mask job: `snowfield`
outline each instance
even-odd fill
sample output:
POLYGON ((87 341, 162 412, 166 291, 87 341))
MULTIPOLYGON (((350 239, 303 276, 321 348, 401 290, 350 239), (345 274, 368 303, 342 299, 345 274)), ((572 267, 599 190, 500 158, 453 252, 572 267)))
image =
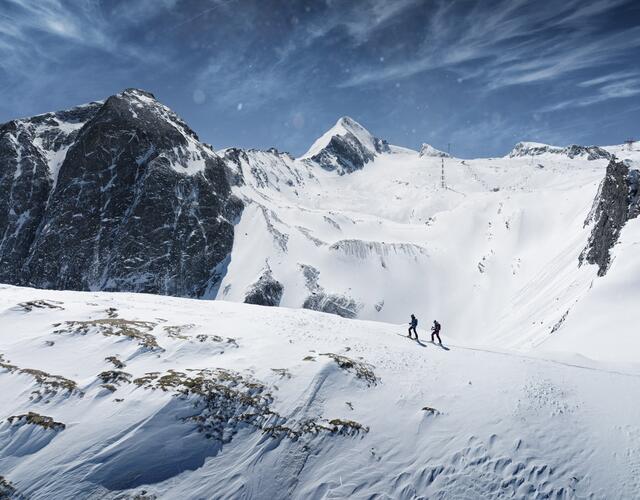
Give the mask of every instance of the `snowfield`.
POLYGON ((0 486, 18 498, 305 498, 635 498, 640 490, 640 407, 635 396, 640 393, 640 367, 629 364, 607 364, 573 358, 548 359, 450 341, 446 323, 442 333, 448 351, 429 342, 425 324, 419 325, 421 344, 404 338, 406 325, 346 319, 320 312, 138 294, 46 291, 2 285, 0 292, 0 390, 3 396, 0 408, 0 486))
MULTIPOLYGON (((233 190, 247 204, 237 226, 229 264, 215 298, 243 302, 264 273, 282 285, 283 293, 277 304, 285 307, 318 309, 360 319, 394 322, 407 318, 411 312, 426 320, 439 319, 453 340, 521 351, 561 351, 603 361, 637 362, 640 355, 638 335, 640 284, 634 252, 640 242, 640 219, 629 220, 623 228, 606 276, 598 277, 596 266, 578 263, 594 225, 585 223, 596 199, 611 153, 635 168, 640 167, 640 150, 624 146, 560 148, 537 143, 520 143, 504 158, 465 159, 436 157, 394 145, 349 175, 338 175, 304 159, 296 160, 285 154, 250 151, 237 168, 245 183, 233 190), (446 188, 440 184, 444 166, 446 188)), ((324 145, 332 134, 344 134, 343 118, 317 144, 324 145)))

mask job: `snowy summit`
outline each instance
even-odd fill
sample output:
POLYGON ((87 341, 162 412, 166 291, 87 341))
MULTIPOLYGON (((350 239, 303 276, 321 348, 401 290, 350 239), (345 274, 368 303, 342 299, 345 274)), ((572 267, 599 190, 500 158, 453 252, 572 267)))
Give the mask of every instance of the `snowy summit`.
POLYGON ((419 155, 422 157, 434 157, 449 158, 450 156, 449 154, 441 151, 426 143, 423 143, 420 148, 419 155))

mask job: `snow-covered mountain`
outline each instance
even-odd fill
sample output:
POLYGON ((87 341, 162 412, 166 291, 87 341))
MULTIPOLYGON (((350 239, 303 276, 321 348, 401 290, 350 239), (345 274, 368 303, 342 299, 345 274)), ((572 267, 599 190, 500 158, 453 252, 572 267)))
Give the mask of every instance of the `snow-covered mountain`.
POLYGON ((564 147, 553 146, 541 143, 531 142, 518 142, 508 156, 510 157, 537 156, 550 154, 555 155, 565 155, 570 158, 583 157, 589 160, 605 159, 609 160, 613 159, 614 155, 610 153, 607 149, 596 146, 588 146, 572 145, 564 147))
POLYGON ((639 381, 640 263, 640 145, 558 147, 521 142, 504 158, 459 159, 425 144, 417 151, 388 144, 349 117, 343 117, 299 158, 275 150, 211 149, 175 114, 146 91, 128 89, 104 101, 0 125, 0 283, 0 388, 6 396, 0 410, 0 498, 315 498, 334 497, 447 498, 631 498, 638 495, 639 408, 632 397, 639 381), (436 317, 450 351, 401 339, 410 313, 418 315, 421 338, 436 317))
POLYGON ((429 144, 423 143, 421 147, 420 146, 419 156, 424 157, 431 157, 450 158, 449 154, 439 150, 435 148, 429 144))
POLYGON ((0 281, 48 288, 79 289, 127 290, 190 296, 209 294, 216 288, 233 240, 233 222, 242 207, 232 194, 225 172, 225 162, 198 139, 194 132, 170 110, 155 100, 151 94, 135 89, 129 89, 104 101, 62 112, 9 122, 0 128, 1 175, 0 180, 0 281))
POLYGON ((378 154, 389 152, 389 146, 385 141, 375 137, 361 125, 349 117, 341 117, 336 124, 318 139, 302 157, 303 160, 309 160, 327 170, 336 172, 340 174, 350 173, 363 168, 365 164, 373 160, 378 154))
MULTIPOLYGON (((231 149, 214 152, 178 116, 146 92, 130 88, 101 102, 4 124, 0 130, 0 156, 3 160, 0 181, 0 280, 13 284, 50 288, 147 292, 313 309, 349 317, 394 322, 412 312, 423 318, 440 317, 451 336, 521 349, 542 348, 554 337, 598 323, 571 313, 578 303, 612 280, 603 274, 616 272, 617 261, 631 258, 621 254, 636 223, 638 151, 632 146, 559 148, 537 143, 519 143, 506 158, 464 160, 448 157, 427 144, 419 152, 387 144, 351 118, 343 117, 299 158, 271 149, 267 151, 231 149), (444 164, 446 188, 440 184, 444 164)), ((594 352, 570 345, 582 354, 600 356, 606 349, 594 352)), ((625 328, 620 333, 623 345, 634 335, 625 328)))

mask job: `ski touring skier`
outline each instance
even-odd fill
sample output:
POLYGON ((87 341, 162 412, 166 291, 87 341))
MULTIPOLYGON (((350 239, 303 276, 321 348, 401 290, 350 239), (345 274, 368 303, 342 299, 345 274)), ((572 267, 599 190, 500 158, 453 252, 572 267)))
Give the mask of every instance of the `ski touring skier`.
POLYGON ((439 333, 441 329, 441 327, 440 323, 436 320, 434 320, 433 325, 431 329, 432 331, 431 338, 431 342, 434 343, 434 337, 437 337, 439 344, 442 345, 442 342, 439 333))
POLYGON ((410 338, 412 338, 412 330, 415 335, 416 340, 418 340, 418 336, 416 328, 418 324, 418 320, 413 313, 412 315, 411 313, 411 317, 410 326, 408 332, 409 339, 410 338))

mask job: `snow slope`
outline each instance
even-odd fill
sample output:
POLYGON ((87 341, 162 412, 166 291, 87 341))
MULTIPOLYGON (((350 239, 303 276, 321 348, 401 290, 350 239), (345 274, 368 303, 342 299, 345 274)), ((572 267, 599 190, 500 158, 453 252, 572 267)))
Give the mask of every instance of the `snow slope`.
MULTIPOLYGON (((574 352, 597 359, 632 359, 638 355, 635 330, 639 315, 633 285, 607 285, 633 267, 634 232, 623 231, 610 273, 613 277, 598 278, 595 266, 578 264, 597 224, 588 218, 613 154, 637 170, 640 165, 639 143, 603 147, 570 145, 562 147, 530 142, 519 142, 507 157, 465 160, 451 157, 424 143, 420 152, 387 144, 350 117, 342 117, 299 158, 277 151, 229 149, 214 153, 176 114, 144 90, 128 89, 102 102, 6 123, 0 135, 1 197, 0 282, 62 289, 129 290, 313 309, 366 320, 398 322, 415 313, 424 324, 437 318, 452 339, 529 352, 534 349, 574 352), (603 336, 599 294, 603 302, 626 313, 616 315, 616 348, 603 336), (583 343, 575 340, 591 325, 601 325, 583 343)), ((597 253, 608 262, 609 244, 606 253, 597 253)))
POLYGON ((640 390, 639 366, 552 360, 483 349, 444 338, 449 350, 404 339, 405 325, 353 320, 310 311, 134 294, 47 291, 3 286, 0 290, 0 392, 0 486, 28 498, 294 498, 635 498, 640 490, 640 408, 632 395, 640 390), (41 417, 13 418, 32 411, 41 417))
MULTIPOLYGON (((581 154, 575 147, 557 148, 552 153, 469 160, 425 156, 413 150, 391 146, 388 151, 379 153, 361 169, 344 176, 324 169, 305 158, 297 160, 283 154, 249 151, 238 168, 245 182, 234 190, 247 204, 238 224, 231 259, 217 298, 241 302, 266 271, 285 288, 279 305, 293 308, 308 307, 369 320, 399 322, 414 312, 424 323, 438 318, 448 335, 456 340, 529 352, 534 349, 571 352, 601 360, 635 360, 639 354, 635 331, 640 315, 636 306, 637 290, 615 294, 615 302, 624 313, 617 316, 616 347, 610 346, 610 335, 590 334, 578 342, 581 325, 596 325, 609 315, 594 306, 599 289, 614 278, 597 278, 595 266, 579 265, 578 259, 589 238, 591 225, 584 225, 606 171, 607 158, 581 154), (444 163, 446 188, 441 188, 441 171, 444 163), (579 324, 574 311, 581 311, 579 324)), ((612 267, 633 265, 631 251, 625 251, 612 267)), ((623 232, 620 245, 634 246, 634 237, 623 232)), ((520 143, 533 148, 546 145, 520 143)), ((612 276, 626 271, 611 270, 612 276)))

